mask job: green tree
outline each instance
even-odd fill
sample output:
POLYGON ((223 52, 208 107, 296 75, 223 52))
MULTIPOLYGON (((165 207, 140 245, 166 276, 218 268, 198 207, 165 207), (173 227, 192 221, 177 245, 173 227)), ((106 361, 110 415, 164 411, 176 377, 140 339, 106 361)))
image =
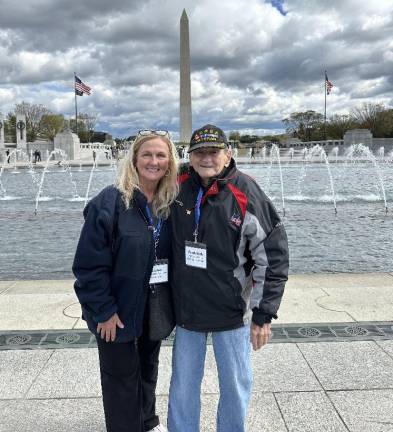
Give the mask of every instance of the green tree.
POLYGON ((329 120, 326 125, 327 137, 333 139, 342 139, 346 131, 358 127, 355 118, 351 115, 345 114, 347 115, 340 115, 334 114, 329 120))
MULTIPOLYGON (((89 141, 89 135, 84 119, 80 119, 78 115, 78 136, 80 140, 81 143, 88 143, 89 141)), ((71 119, 65 122, 65 123, 68 128, 74 133, 76 133, 76 124, 75 119, 71 119)))
POLYGON ((388 131, 386 135, 386 137, 390 137, 393 138, 393 109, 389 109, 388 111, 387 109, 387 114, 389 126, 388 127, 388 131))
POLYGON ((286 128, 287 133, 291 134, 296 137, 297 137, 302 141, 309 141, 321 139, 323 138, 323 122, 324 116, 321 114, 312 110, 310 110, 303 112, 297 112, 291 113, 289 117, 282 120, 286 128))
POLYGON ((276 135, 267 135, 262 137, 263 139, 263 140, 278 144, 279 142, 280 144, 280 136, 276 135))
POLYGON ((229 135, 229 140, 234 141, 240 141, 240 133, 237 131, 231 131, 229 135))
POLYGON ((259 136, 255 135, 244 134, 246 135, 241 135, 239 141, 242 143, 253 143, 259 140, 259 136))
POLYGON ((63 115, 47 114, 42 116, 40 123, 40 128, 41 134, 47 138, 52 141, 58 132, 59 133, 63 129, 64 125, 64 119, 63 115))
POLYGON ((4 122, 4 127, 5 141, 8 142, 16 142, 16 117, 14 113, 13 112, 9 112, 5 121, 4 122))
POLYGON ((91 142, 93 136, 95 131, 95 128, 97 124, 99 116, 98 113, 92 113, 88 114, 86 113, 82 113, 78 116, 80 120, 84 122, 85 128, 87 134, 87 138, 88 142, 91 142))
POLYGON ((42 116, 50 113, 46 107, 41 104, 31 104, 27 102, 22 101, 21 103, 15 104, 15 114, 19 113, 26 115, 26 128, 27 140, 31 142, 37 139, 37 137, 40 132, 40 123, 42 116))
POLYGON ((374 137, 385 137, 390 135, 392 128, 393 121, 392 116, 392 110, 388 109, 381 103, 364 103, 362 106, 354 108, 352 112, 356 122, 360 128, 364 128, 369 129, 372 133, 374 137))

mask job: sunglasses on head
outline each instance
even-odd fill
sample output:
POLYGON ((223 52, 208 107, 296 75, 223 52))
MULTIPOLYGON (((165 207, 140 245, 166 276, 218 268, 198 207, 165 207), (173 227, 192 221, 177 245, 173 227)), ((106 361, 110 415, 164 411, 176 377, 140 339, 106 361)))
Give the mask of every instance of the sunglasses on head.
POLYGON ((138 136, 145 136, 152 135, 161 136, 165 136, 169 137, 169 132, 165 130, 157 130, 143 129, 138 132, 138 136))

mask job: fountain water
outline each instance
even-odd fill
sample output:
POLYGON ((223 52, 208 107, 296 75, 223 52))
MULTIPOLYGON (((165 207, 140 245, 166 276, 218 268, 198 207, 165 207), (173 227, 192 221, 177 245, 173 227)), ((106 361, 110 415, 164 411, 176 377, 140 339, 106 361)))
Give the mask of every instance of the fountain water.
POLYGON ((263 147, 261 152, 262 152, 263 163, 264 162, 266 162, 266 147, 263 147))
POLYGON ((282 206, 283 214, 285 217, 285 210, 284 191, 284 186, 282 172, 281 164, 279 147, 275 144, 273 144, 270 153, 271 161, 273 161, 273 158, 276 157, 278 163, 279 169, 280 178, 281 186, 281 190, 282 206))
POLYGON ((182 153, 181 158, 185 161, 189 160, 189 155, 187 149, 187 147, 183 147, 182 149, 182 153))
POLYGON ((302 185, 306 177, 306 168, 307 166, 306 161, 308 150, 309 149, 305 148, 306 152, 303 151, 303 162, 301 168, 300 174, 297 180, 297 193, 298 197, 301 197, 302 195, 302 185))
POLYGON ((28 156, 27 155, 23 150, 19 149, 14 149, 10 154, 10 160, 12 160, 12 154, 14 157, 14 168, 12 172, 14 174, 20 174, 20 172, 17 167, 17 163, 19 159, 20 156, 23 161, 25 155, 27 160, 28 160, 28 156))
MULTIPOLYGON (((28 164, 29 169, 28 173, 32 176, 33 184, 37 184, 37 177, 33 168, 31 161, 28 156, 27 153, 20 149, 15 149, 10 152, 9 157, 11 161, 12 155, 14 158, 14 166, 13 171, 10 172, 13 174, 21 174, 21 171, 17 169, 18 154, 22 159, 22 160, 26 160, 28 164)), ((0 190, 2 199, 6 199, 6 190, 1 180, 4 171, 7 165, 7 161, 4 159, 0 172, 0 190)))
POLYGON ((331 156, 334 157, 335 157, 335 162, 337 163, 338 158, 339 146, 338 148, 337 146, 333 148, 331 152, 331 156))
POLYGON ((77 185, 75 180, 74 182, 72 171, 70 166, 69 161, 65 152, 63 152, 62 155, 62 160, 63 168, 64 166, 63 172, 67 172, 70 178, 70 181, 73 187, 74 192, 73 195, 73 199, 77 199, 80 198, 77 189, 77 185))
MULTIPOLYGON (((89 199, 89 194, 93 177, 94 173, 95 172, 97 168, 98 162, 101 156, 105 156, 105 158, 107 157, 106 153, 103 149, 98 149, 96 152, 96 157, 95 159, 92 167, 90 173, 87 187, 84 202, 84 206, 86 206, 89 199)), ((111 166, 113 169, 113 160, 114 160, 111 156, 111 166)))
POLYGON ((79 196, 77 190, 76 183, 73 179, 71 169, 68 162, 66 154, 63 150, 59 149, 55 149, 48 154, 44 169, 42 173, 41 178, 38 189, 37 196, 36 194, 35 214, 37 214, 38 210, 39 203, 42 191, 45 178, 45 175, 48 171, 49 163, 53 155, 58 155, 62 158, 59 162, 64 164, 65 172, 69 173, 71 183, 72 183, 74 191, 73 198, 78 200, 79 196))
POLYGON ((292 147, 290 148, 289 149, 286 156, 287 157, 292 161, 294 157, 294 148, 292 147))
POLYGON ((327 169, 329 177, 332 196, 334 207, 335 212, 337 215, 337 207, 335 194, 333 177, 331 171, 329 161, 325 151, 323 147, 317 145, 313 147, 312 147, 308 153, 306 157, 306 160, 311 160, 315 155, 319 155, 321 159, 325 162, 325 165, 327 169))
POLYGON ((368 147, 363 144, 354 144, 350 146, 347 155, 347 159, 349 159, 352 163, 358 158, 364 157, 372 163, 375 169, 378 179, 382 196, 384 203, 385 208, 385 212, 388 213, 387 201, 386 196, 384 183, 378 163, 376 158, 368 147))
MULTIPOLYGON (((306 150, 294 148, 294 157, 292 163, 282 157, 279 165, 278 148, 267 149, 267 164, 263 164, 263 148, 259 158, 249 165, 247 158, 239 158, 239 168, 254 179, 273 201, 285 223, 291 247, 291 273, 343 271, 347 272, 384 271, 391 269, 392 261, 392 252, 389 240, 393 234, 393 214, 382 211, 382 190, 373 159, 367 151, 351 149, 347 157, 341 155, 342 149, 341 145, 337 164, 334 163, 335 151, 328 156, 340 218, 332 217, 332 184, 327 178, 328 171, 325 157, 320 148, 306 150), (285 219, 281 210, 283 196, 285 200, 285 219), (371 188, 378 188, 377 192, 370 193, 371 188), (270 185, 268 191, 265 184, 268 180, 270 185), (282 172, 279 178, 280 165, 282 172)), ((61 172, 66 163, 59 167, 51 160, 41 188, 38 211, 41 217, 31 218, 31 210, 34 206, 37 190, 32 181, 25 162, 25 170, 17 163, 21 175, 13 175, 14 154, 10 164, 6 165, 1 179, 7 192, 7 200, 0 199, 0 238, 6 238, 11 233, 16 233, 15 242, 3 242, 0 269, 3 276, 9 278, 37 277, 44 278, 71 277, 70 272, 72 257, 83 221, 82 212, 87 184, 91 174, 88 200, 113 181, 113 172, 109 167, 102 169, 104 156, 100 154, 97 166, 92 174, 90 167, 73 168, 73 175, 81 195, 80 199, 69 199, 74 192, 67 174, 61 172), (48 233, 43 244, 42 232, 48 233)), ((388 205, 393 198, 393 152, 385 146, 384 164, 375 153, 382 180, 388 205)), ((40 180, 45 165, 32 165, 40 180)), ((287 148, 281 150, 280 156, 289 152, 287 148)), ((23 157, 18 153, 19 162, 23 157)), ((57 156, 57 160, 66 158, 57 156)))

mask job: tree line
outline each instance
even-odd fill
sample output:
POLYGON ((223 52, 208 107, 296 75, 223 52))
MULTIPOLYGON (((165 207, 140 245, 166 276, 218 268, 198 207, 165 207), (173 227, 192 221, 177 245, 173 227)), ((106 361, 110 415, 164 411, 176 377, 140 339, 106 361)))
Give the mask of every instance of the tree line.
MULTIPOLYGON (((282 119, 286 129, 286 135, 269 135, 261 136, 249 134, 242 135, 236 131, 230 132, 229 139, 245 144, 253 143, 260 140, 279 143, 283 139, 289 136, 298 138, 302 141, 314 141, 326 139, 342 139, 346 131, 352 129, 369 129, 375 138, 393 137, 393 109, 385 107, 382 103, 365 103, 361 106, 355 108, 348 114, 335 114, 327 119, 325 128, 324 115, 312 110, 291 113, 289 117, 282 119)), ((27 141, 32 142, 38 139, 47 139, 52 141, 58 132, 68 129, 76 133, 76 124, 75 119, 65 119, 63 115, 52 113, 44 105, 22 102, 15 105, 14 110, 8 113, 4 121, 5 137, 7 142, 16 142, 16 114, 20 113, 26 115, 27 141)), ((106 133, 94 131, 99 117, 97 113, 80 113, 78 117, 78 135, 82 143, 95 142, 104 142, 106 133)))
POLYGON ((268 135, 262 136, 245 134, 243 135, 236 131, 230 132, 229 139, 244 144, 254 143, 261 140, 277 143, 286 138, 290 137, 294 137, 298 138, 302 141, 315 141, 327 139, 343 139, 345 132, 351 129, 369 129, 375 138, 393 137, 393 109, 385 107, 382 103, 364 103, 363 105, 355 108, 348 114, 335 114, 327 119, 325 128, 324 115, 318 112, 311 110, 291 113, 290 116, 282 120, 285 126, 286 134, 278 135, 268 135))
MULTIPOLYGON (((26 118, 26 133, 28 142, 32 142, 38 139, 46 139, 53 141, 56 134, 66 129, 70 129, 74 134, 76 131, 76 123, 75 119, 67 119, 61 114, 56 114, 47 109, 43 104, 33 104, 23 101, 20 103, 15 104, 14 110, 9 112, 4 119, 4 128, 5 138, 7 142, 16 142, 16 123, 17 113, 24 114, 26 118)), ((82 143, 105 140, 105 133, 95 131, 98 119, 98 113, 80 113, 78 116, 78 135, 82 143)))

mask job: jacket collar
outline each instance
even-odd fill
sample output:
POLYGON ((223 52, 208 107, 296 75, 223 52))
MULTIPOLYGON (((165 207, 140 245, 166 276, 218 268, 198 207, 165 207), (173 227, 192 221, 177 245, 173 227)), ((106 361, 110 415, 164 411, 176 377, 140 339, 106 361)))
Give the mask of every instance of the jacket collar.
POLYGON ((146 197, 139 189, 135 188, 133 193, 133 197, 132 198, 141 209, 145 209, 145 208, 147 204, 147 199, 146 197))

